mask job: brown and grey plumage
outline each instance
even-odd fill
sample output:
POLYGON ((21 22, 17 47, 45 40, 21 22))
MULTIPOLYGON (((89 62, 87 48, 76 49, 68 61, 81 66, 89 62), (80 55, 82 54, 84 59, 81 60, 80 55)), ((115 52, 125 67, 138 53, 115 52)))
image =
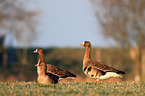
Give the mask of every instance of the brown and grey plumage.
POLYGON ((35 82, 42 84, 57 84, 59 79, 59 77, 58 76, 51 73, 46 73, 46 65, 44 61, 40 61, 39 64, 35 65, 36 67, 37 65, 37 75, 38 73, 37 81, 35 82))
MULTIPOLYGON (((72 73, 68 71, 65 71, 57 67, 50 64, 46 64, 47 69, 46 67, 46 73, 51 73, 58 76, 60 80, 61 79, 68 78, 72 78, 72 79, 76 77, 77 76, 72 73)), ((38 65, 40 61, 44 61, 44 56, 43 49, 42 48, 38 48, 34 51, 32 52, 34 53, 38 53, 39 54, 39 58, 38 63, 38 65)))
POLYGON ((86 49, 83 61, 83 71, 88 77, 97 79, 97 83, 99 83, 99 80, 102 79, 107 79, 113 77, 118 77, 122 78, 123 77, 119 74, 125 74, 125 72, 121 71, 109 66, 104 64, 101 62, 95 61, 91 61, 91 56, 90 58, 91 52, 91 43, 89 41, 85 41, 81 44, 79 45, 86 47, 86 49))

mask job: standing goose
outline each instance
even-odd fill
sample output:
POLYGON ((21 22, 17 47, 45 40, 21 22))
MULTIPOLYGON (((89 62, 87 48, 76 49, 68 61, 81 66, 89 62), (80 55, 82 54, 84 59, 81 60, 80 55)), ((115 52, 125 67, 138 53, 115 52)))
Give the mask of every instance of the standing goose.
POLYGON ((125 72, 118 70, 114 68, 110 67, 109 66, 97 61, 91 61, 90 55, 91 53, 91 43, 89 41, 85 41, 81 44, 79 45, 86 47, 86 49, 83 61, 83 71, 88 77, 97 79, 97 83, 99 83, 99 80, 108 79, 112 77, 117 77, 121 78, 123 77, 119 74, 125 74, 125 72))
MULTIPOLYGON (((50 64, 48 64, 46 65, 47 69, 46 67, 46 73, 51 73, 58 76, 60 80, 61 79, 68 78, 72 78, 72 79, 76 77, 77 76, 72 73, 67 71, 65 71, 57 67, 50 64)), ((44 61, 44 56, 43 49, 42 48, 38 48, 34 51, 32 52, 34 53, 38 53, 39 55, 38 66, 40 62, 40 61, 44 61)))
POLYGON ((44 61, 40 61, 39 64, 35 65, 36 67, 37 65, 37 72, 38 76, 37 79, 37 83, 44 84, 54 84, 58 83, 59 77, 51 73, 46 73, 46 65, 44 61))

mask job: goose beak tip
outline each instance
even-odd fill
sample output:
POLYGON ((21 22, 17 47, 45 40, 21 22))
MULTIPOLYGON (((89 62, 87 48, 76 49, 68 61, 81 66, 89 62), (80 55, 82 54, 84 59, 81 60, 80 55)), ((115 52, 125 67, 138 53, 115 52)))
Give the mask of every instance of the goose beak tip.
POLYGON ((84 44, 80 44, 80 46, 84 46, 84 44))

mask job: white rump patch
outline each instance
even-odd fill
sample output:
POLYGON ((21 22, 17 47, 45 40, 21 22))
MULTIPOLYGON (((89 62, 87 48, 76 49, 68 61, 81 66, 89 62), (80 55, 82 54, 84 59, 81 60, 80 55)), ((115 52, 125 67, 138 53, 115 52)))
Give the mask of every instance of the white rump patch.
POLYGON ((68 77, 66 78, 74 79, 76 77, 68 77))
POLYGON ((120 78, 124 78, 122 76, 114 72, 108 72, 104 75, 99 77, 101 78, 98 79, 108 79, 112 77, 120 78))

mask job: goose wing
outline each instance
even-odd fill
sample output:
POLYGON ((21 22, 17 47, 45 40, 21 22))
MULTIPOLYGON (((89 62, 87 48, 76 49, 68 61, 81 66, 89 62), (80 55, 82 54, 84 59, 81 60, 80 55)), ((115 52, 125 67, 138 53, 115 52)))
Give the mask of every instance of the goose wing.
POLYGON ((97 69, 102 71, 105 72, 114 72, 118 73, 125 74, 125 72, 121 71, 109 66, 104 64, 105 63, 95 61, 91 61, 93 62, 90 62, 93 67, 97 68, 97 69))
POLYGON ((46 73, 47 76, 49 76, 51 83, 55 84, 58 83, 59 77, 58 76, 51 73, 46 73))
POLYGON ((60 77, 61 78, 66 78, 68 77, 73 78, 77 76, 72 73, 67 71, 65 71, 57 67, 50 64, 47 64, 47 68, 46 73, 51 73, 60 77))

